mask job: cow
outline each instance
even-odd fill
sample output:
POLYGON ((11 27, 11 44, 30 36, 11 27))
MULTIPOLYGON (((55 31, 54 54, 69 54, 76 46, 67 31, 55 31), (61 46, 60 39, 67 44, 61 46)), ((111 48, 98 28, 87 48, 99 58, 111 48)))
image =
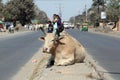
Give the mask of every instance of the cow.
POLYGON ((57 39, 54 33, 47 33, 44 37, 40 37, 39 40, 44 41, 43 52, 43 53, 47 53, 51 54, 54 59, 54 65, 63 66, 65 66, 80 62, 83 62, 85 58, 85 50, 83 46, 75 39, 67 33, 66 32, 62 32, 60 37, 58 38, 57 39))

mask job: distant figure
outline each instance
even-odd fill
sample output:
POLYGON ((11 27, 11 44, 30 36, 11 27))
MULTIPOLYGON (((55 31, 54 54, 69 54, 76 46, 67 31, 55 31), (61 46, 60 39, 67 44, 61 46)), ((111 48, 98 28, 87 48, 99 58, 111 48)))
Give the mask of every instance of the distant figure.
POLYGON ((0 32, 2 32, 4 28, 2 23, 1 25, 0 23, 0 32))
POLYGON ((99 22, 100 21, 96 20, 94 26, 95 28, 99 27, 99 22))
MULTIPOLYGON (((60 34, 60 32, 63 32, 61 31, 60 30, 62 24, 61 23, 61 19, 59 15, 55 14, 53 16, 53 22, 54 26, 53 24, 54 30, 55 31, 53 31, 58 38, 59 38, 60 34)), ((63 26, 62 25, 62 27, 63 27, 63 26)))
POLYGON ((14 25, 12 23, 9 28, 9 32, 12 33, 14 33, 14 25))
POLYGON ((53 31, 53 25, 51 21, 48 21, 48 33, 52 33, 53 31))
POLYGON ((59 15, 57 15, 58 21, 57 20, 58 30, 60 34, 64 29, 64 21, 62 24, 62 21, 59 15))

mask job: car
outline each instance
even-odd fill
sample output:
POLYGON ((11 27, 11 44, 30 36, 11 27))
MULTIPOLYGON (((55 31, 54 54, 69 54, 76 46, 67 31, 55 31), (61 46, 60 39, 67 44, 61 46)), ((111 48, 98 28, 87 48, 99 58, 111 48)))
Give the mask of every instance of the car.
POLYGON ((65 23, 63 24, 65 29, 68 29, 69 27, 68 23, 65 23))
POLYGON ((70 28, 74 29, 74 25, 72 25, 72 24, 68 22, 64 22, 64 24, 63 24, 65 29, 70 29, 70 28))

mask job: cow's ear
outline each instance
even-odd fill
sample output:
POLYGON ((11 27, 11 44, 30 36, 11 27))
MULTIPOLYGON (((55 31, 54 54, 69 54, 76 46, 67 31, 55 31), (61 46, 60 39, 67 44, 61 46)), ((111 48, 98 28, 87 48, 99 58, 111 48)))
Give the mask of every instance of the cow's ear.
POLYGON ((46 39, 44 37, 40 37, 39 39, 40 41, 44 41, 46 39))

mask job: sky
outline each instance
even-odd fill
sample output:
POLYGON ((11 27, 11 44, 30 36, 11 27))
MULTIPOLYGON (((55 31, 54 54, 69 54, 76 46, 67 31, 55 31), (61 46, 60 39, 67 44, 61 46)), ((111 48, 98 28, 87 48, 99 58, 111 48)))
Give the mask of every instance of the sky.
POLYGON ((70 19, 70 17, 75 16, 82 13, 84 10, 85 12, 85 4, 87 9, 91 7, 92 1, 93 0, 36 0, 34 1, 35 3, 38 7, 39 8, 47 13, 48 17, 51 19, 53 14, 59 14, 61 8, 62 18, 65 22, 66 21, 70 19))
MULTIPOLYGON (((66 21, 70 19, 70 17, 72 17, 82 13, 84 10, 85 12, 85 4, 87 9, 91 7, 92 1, 93 0, 34 0, 34 2, 38 7, 39 9, 44 11, 44 13, 45 11, 47 15, 51 20, 54 13, 55 14, 59 14, 61 8, 61 10, 62 20, 66 21)), ((3 0, 3 2, 6 2, 8 0, 3 0)))

